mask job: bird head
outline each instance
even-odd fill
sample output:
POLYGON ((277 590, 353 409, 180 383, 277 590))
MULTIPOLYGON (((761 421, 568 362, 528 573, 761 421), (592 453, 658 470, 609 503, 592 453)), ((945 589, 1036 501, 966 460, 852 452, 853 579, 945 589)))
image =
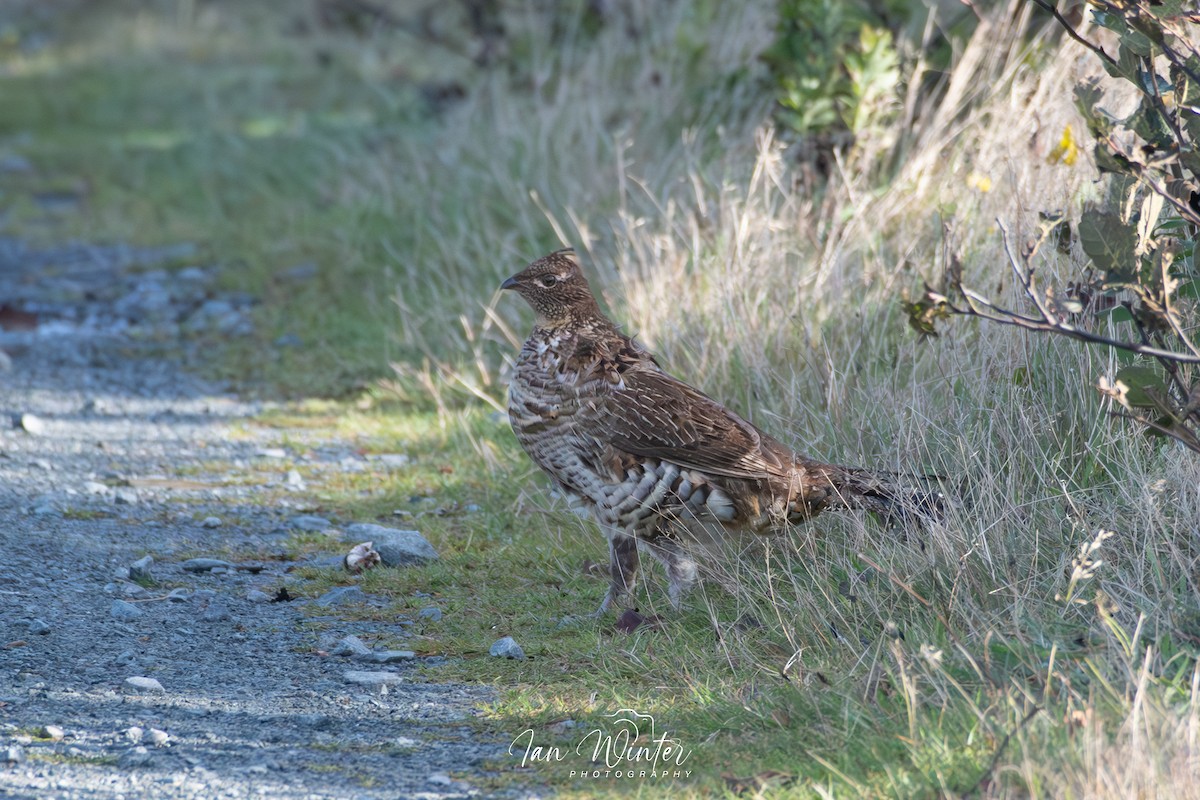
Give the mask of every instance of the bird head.
POLYGON ((574 251, 568 248, 554 252, 535 261, 522 271, 504 281, 500 288, 515 290, 536 312, 538 324, 544 327, 558 325, 600 315, 600 311, 574 251))

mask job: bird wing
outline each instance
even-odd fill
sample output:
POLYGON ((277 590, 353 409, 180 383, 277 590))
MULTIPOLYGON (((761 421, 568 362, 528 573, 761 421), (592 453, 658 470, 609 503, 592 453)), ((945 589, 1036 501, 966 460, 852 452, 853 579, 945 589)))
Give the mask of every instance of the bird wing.
POLYGON ((682 467, 716 475, 738 478, 757 479, 788 474, 791 459, 784 447, 751 424, 703 393, 664 372, 648 361, 620 372, 619 381, 608 380, 608 389, 597 393, 579 409, 599 439, 623 451, 639 456, 669 461, 682 467))

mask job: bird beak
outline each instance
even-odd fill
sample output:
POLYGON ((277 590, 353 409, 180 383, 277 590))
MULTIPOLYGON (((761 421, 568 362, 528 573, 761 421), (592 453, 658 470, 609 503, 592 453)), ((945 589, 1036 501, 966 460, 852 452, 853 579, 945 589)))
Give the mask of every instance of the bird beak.
POLYGON ((518 284, 516 276, 512 276, 505 280, 500 286, 500 290, 514 289, 518 284))

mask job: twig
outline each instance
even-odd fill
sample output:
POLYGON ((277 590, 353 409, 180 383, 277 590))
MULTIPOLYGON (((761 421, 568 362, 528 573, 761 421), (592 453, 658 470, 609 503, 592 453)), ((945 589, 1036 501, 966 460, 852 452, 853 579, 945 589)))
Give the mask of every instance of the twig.
POLYGON ((1006 734, 994 753, 990 763, 972 787, 966 794, 974 794, 982 785, 994 772, 1012 737, 1022 729, 1042 708, 1035 705, 1010 732, 1006 734))
POLYGON ((1112 66, 1116 67, 1118 62, 1114 59, 1100 46, 1080 35, 1077 31, 1055 6, 1045 0, 1033 0, 1034 3, 1054 16, 1068 34, 1072 38, 1092 51, 1098 56, 1112 66))

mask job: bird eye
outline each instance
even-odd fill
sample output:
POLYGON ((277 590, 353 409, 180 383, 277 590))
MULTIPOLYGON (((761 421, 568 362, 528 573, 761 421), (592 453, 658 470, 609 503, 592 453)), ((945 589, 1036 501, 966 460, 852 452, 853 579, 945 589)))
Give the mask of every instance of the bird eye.
POLYGON ((558 277, 554 275, 546 275, 538 279, 541 285, 546 288, 552 288, 558 281, 558 277))

